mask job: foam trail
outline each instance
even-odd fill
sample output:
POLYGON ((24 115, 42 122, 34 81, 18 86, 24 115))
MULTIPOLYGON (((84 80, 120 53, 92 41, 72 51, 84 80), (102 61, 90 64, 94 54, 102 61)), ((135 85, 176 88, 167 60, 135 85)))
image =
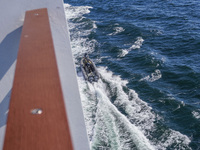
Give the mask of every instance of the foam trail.
POLYGON ((102 144, 102 140, 106 141, 107 147, 111 148, 112 149, 119 149, 120 147, 125 148, 125 147, 129 148, 131 147, 125 146, 126 141, 132 141, 138 149, 155 149, 151 145, 149 141, 137 127, 130 123, 130 121, 122 114, 119 111, 110 101, 109 97, 104 93, 109 93, 106 89, 106 85, 101 81, 94 85, 93 89, 90 87, 93 90, 85 92, 87 91, 91 85, 90 83, 89 86, 79 78, 81 98, 83 103, 84 111, 86 116, 86 123, 89 128, 88 134, 91 141, 91 147, 95 149, 96 148, 103 145, 105 146, 105 144, 102 144), (123 130, 126 131, 127 135, 123 132, 119 130, 123 130), (126 138, 121 138, 121 137, 125 137, 126 138), (93 96, 96 95, 97 97, 93 96))
POLYGON ((66 2, 64 5, 66 18, 69 19, 81 17, 85 14, 91 13, 90 12, 90 10, 88 10, 93 8, 89 6, 73 6, 73 8, 70 4, 66 4, 66 2))
POLYGON ((75 58, 75 63, 77 64, 79 63, 77 58, 78 58, 87 52, 88 53, 92 53, 94 50, 94 48, 97 43, 97 41, 95 40, 90 40, 87 38, 91 33, 93 30, 97 28, 95 23, 96 22, 88 19, 87 22, 82 21, 85 19, 84 14, 86 14, 90 13, 90 9, 92 9, 92 7, 88 6, 72 6, 68 4, 64 4, 66 19, 67 17, 70 33, 74 33, 70 35, 71 39, 71 45, 73 52, 73 54, 76 59, 75 58), (74 19, 78 19, 78 21, 74 21, 74 19), (84 30, 81 29, 84 27, 84 30))
MULTIPOLYGON (((105 93, 109 93, 107 92, 109 91, 106 92, 106 87, 102 81, 99 81, 96 85, 95 83, 95 87, 98 97, 98 101, 100 101, 100 103, 98 106, 98 110, 103 114, 103 118, 105 119, 106 126, 110 126, 112 127, 110 132, 112 133, 114 137, 116 136, 115 141, 114 139, 114 144, 116 144, 116 147, 114 148, 119 148, 124 141, 123 140, 125 139, 120 139, 120 135, 121 136, 118 128, 127 128, 125 129, 129 131, 129 137, 130 139, 134 139, 134 141, 133 141, 137 148, 138 149, 147 149, 145 150, 151 149, 155 149, 151 145, 149 141, 137 127, 130 123, 128 119, 112 104, 109 98, 105 93)), ((100 115, 100 120, 102 119, 100 115)))
POLYGON ((147 138, 151 139, 150 144, 155 146, 156 148, 157 149, 164 150, 173 145, 176 144, 175 150, 176 149, 185 149, 184 146, 188 149, 190 149, 189 145, 190 141, 190 140, 187 136, 183 135, 179 132, 171 129, 166 129, 161 132, 163 132, 159 138, 152 136, 151 134, 155 133, 160 132, 157 124, 156 123, 157 120, 162 120, 162 116, 161 118, 158 114, 155 114, 151 107, 150 107, 143 101, 139 98, 137 93, 133 90, 127 88, 126 85, 128 82, 125 80, 123 80, 118 76, 113 75, 113 73, 109 71, 108 72, 106 68, 102 67, 98 68, 98 69, 101 74, 103 74, 103 79, 105 83, 108 83, 106 89, 107 87, 107 93, 111 100, 114 96, 115 97, 114 104, 117 109, 119 109, 125 113, 127 118, 131 124, 134 124, 147 138), (126 93, 124 90, 125 88, 127 91, 126 93))

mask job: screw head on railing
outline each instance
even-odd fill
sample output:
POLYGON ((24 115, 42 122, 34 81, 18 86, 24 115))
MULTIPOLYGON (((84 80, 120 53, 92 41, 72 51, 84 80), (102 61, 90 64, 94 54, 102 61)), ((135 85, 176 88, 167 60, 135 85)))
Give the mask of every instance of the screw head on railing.
POLYGON ((42 114, 43 110, 42 112, 42 109, 38 108, 33 109, 31 110, 31 114, 39 115, 42 114))

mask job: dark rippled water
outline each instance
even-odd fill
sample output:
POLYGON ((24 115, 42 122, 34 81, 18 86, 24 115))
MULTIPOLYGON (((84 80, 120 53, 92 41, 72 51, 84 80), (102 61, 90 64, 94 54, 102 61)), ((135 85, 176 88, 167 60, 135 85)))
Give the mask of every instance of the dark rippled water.
POLYGON ((92 149, 98 149, 105 148, 113 150, 146 149, 192 149, 196 150, 200 149, 200 12, 200 0, 194 0, 183 1, 177 0, 135 0, 131 1, 123 0, 87 0, 83 1, 71 0, 65 0, 65 8, 66 16, 68 20, 71 38, 72 49, 77 68, 79 84, 89 139, 92 149), (102 78, 92 89, 90 85, 86 84, 80 74, 79 65, 80 59, 86 51, 96 64, 102 78))

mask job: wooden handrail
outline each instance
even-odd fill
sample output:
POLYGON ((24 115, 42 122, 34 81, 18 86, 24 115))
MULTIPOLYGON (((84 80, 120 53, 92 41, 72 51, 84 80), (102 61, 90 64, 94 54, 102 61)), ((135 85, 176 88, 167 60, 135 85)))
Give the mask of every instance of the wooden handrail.
POLYGON ((73 146, 67 117, 64 102, 58 71, 52 38, 49 21, 48 13, 46 8, 42 9, 32 10, 26 12, 25 19, 21 36, 16 68, 9 109, 6 131, 3 150, 73 150, 73 146))

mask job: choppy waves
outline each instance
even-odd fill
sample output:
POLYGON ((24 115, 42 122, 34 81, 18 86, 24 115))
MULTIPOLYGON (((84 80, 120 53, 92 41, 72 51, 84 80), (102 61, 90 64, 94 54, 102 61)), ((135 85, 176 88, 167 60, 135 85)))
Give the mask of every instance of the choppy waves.
MULTIPOLYGON (((161 115, 156 113, 146 102, 139 98, 138 94, 134 90, 127 87, 128 81, 123 79, 119 76, 114 74, 109 68, 99 65, 98 70, 102 77, 99 82, 94 84, 86 83, 80 73, 78 73, 78 81, 81 98, 82 101, 88 135, 90 141, 91 149, 96 149, 107 148, 113 150, 139 149, 143 150, 150 149, 157 149, 161 150, 170 149, 190 149, 189 144, 191 139, 177 131, 171 129, 164 124, 164 119, 161 115)), ((72 50, 77 68, 77 72, 79 69, 79 61, 85 52, 91 54, 96 52, 96 48, 99 44, 97 39, 89 37, 98 27, 95 21, 84 16, 90 12, 91 6, 73 6, 68 4, 64 4, 66 16, 70 29, 72 50)), ((131 50, 140 49, 144 41, 143 37, 138 37, 130 48, 122 50, 118 57, 125 57, 131 50)), ((160 79, 162 76, 161 71, 158 69, 139 80, 144 81, 153 82, 160 79)), ((113 27, 113 32, 106 36, 111 36, 119 34, 127 30, 119 26, 117 27, 113 27)), ((195 112, 192 114, 197 118, 199 117, 199 113, 195 112)))

